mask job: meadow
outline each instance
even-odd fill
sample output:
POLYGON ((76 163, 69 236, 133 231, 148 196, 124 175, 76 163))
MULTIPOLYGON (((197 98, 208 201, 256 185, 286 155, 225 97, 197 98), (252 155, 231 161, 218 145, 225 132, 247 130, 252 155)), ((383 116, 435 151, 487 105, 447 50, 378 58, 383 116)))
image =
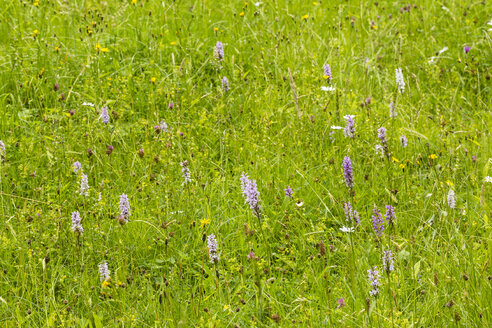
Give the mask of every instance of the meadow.
POLYGON ((492 6, 488 1, 337 1, 89 0, 0 0, 0 327, 492 327, 492 126, 491 122, 492 6))

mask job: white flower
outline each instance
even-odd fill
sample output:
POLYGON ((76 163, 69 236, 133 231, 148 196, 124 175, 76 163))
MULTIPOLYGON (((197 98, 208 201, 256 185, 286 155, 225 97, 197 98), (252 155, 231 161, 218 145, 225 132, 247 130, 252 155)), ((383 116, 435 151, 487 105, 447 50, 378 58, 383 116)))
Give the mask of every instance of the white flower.
POLYGON ((449 9, 447 7, 443 6, 441 8, 446 11, 449 12, 449 9))
POLYGON ((343 232, 354 232, 354 228, 352 227, 347 227, 343 226, 339 229, 343 232))
POLYGON ((301 201, 299 202, 298 203, 297 201, 296 206, 299 207, 303 206, 303 202, 301 201))
POLYGON ((330 128, 333 130, 343 130, 344 128, 345 127, 337 126, 331 126, 330 128))
POLYGON ((324 91, 330 92, 335 91, 335 87, 331 86, 323 86, 322 85, 321 90, 324 91))
POLYGON ((403 93, 405 88, 405 83, 403 77, 402 71, 401 68, 397 68, 396 70, 395 68, 395 75, 396 81, 398 88, 399 93, 403 93))
POLYGON ((447 51, 448 49, 448 47, 445 47, 441 49, 438 53, 439 55, 447 51))
POLYGON ((454 190, 450 189, 447 196, 448 206, 452 209, 454 209, 456 205, 455 196, 454 190))
POLYGON ((492 177, 491 176, 487 176, 484 178, 484 182, 492 183, 492 177))
POLYGON ((384 150, 383 146, 379 145, 380 144, 376 144, 375 148, 376 152, 376 154, 380 154, 381 158, 385 157, 384 156, 384 150))
POLYGON ((88 102, 84 102, 83 104, 82 102, 82 106, 87 106, 94 107, 95 105, 94 104, 89 102, 88 104, 88 102))

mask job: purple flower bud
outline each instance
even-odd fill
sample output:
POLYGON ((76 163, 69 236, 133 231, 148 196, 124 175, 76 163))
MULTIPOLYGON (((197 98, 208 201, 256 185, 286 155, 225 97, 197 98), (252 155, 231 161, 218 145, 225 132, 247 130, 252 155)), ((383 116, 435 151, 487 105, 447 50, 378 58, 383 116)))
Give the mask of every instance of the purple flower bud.
POLYGON ((379 280, 380 276, 379 272, 377 271, 377 267, 372 267, 372 269, 367 270, 369 282, 372 287, 372 288, 369 292, 370 296, 372 296, 376 297, 379 293, 379 288, 380 284, 379 280))
POLYGON ((109 145, 107 148, 106 154, 110 155, 113 151, 114 149, 115 148, 111 145, 109 145))
POLYGON ((59 89, 59 84, 57 83, 55 83, 53 89, 54 91, 58 91, 59 89))
POLYGON ((388 221, 389 225, 392 225, 396 219, 395 212, 393 206, 387 204, 386 209, 385 219, 388 221))
POLYGON ((169 104, 169 109, 173 109, 174 108, 174 104, 175 103, 171 102, 169 104))
POLYGON ((287 185, 284 191, 285 191, 285 195, 290 198, 292 198, 293 194, 293 192, 291 188, 289 188, 291 187, 287 185))
POLYGON ((101 119, 104 124, 108 124, 110 120, 110 119, 107 107, 103 107, 101 111, 101 119))
POLYGON ((343 117, 346 119, 346 126, 343 131, 345 136, 353 139, 355 136, 355 126, 354 115, 347 115, 343 117))
POLYGON ((74 211, 76 212, 72 212, 72 231, 74 232, 83 233, 84 231, 84 230, 81 224, 81 219, 80 215, 78 211, 74 211))
POLYGON ((216 58, 220 61, 222 61, 224 58, 224 53, 223 44, 219 41, 218 40, 214 49, 214 54, 216 58))
POLYGON ((471 47, 469 46, 465 46, 464 49, 464 51, 466 54, 470 51, 471 47))
POLYGON ((131 210, 128 198, 128 196, 124 193, 120 195, 119 208, 120 206, 120 216, 119 220, 122 225, 127 223, 131 214, 131 210))
POLYGON ((257 187, 256 180, 250 180, 248 176, 244 172, 240 179, 241 183, 241 187, 243 194, 245 198, 245 202, 249 204, 251 209, 253 210, 253 214, 260 219, 260 207, 258 203, 259 199, 258 200, 259 194, 257 187))
POLYGON ((329 64, 325 64, 324 67, 324 77, 327 81, 328 83, 331 82, 332 76, 331 68, 330 68, 329 64))
POLYGON ((383 232, 384 228, 384 222, 382 216, 380 212, 376 206, 374 206, 372 219, 373 221, 373 229, 377 236, 381 236, 383 232))
POLYGON ((101 281, 106 281, 110 279, 110 273, 106 262, 104 262, 99 265, 99 269, 101 281))
POLYGON ((82 166, 80 162, 76 161, 77 162, 74 162, 72 166, 73 166, 73 170, 75 174, 77 174, 82 171, 82 166))
POLYGON ((207 240, 207 244, 209 251, 209 258, 211 263, 216 263, 219 261, 220 257, 218 253, 217 252, 218 247, 217 246, 217 242, 214 234, 212 234, 208 236, 207 240))
POLYGON ((394 271, 394 262, 391 250, 387 250, 389 251, 384 251, 384 255, 382 259, 383 261, 383 267, 387 274, 391 273, 390 272, 390 271, 394 271))
POLYGON ((228 77, 223 77, 222 80, 222 86, 224 91, 227 92, 229 91, 229 82, 227 78, 228 77))
POLYGON ((352 165, 350 157, 348 155, 344 157, 343 164, 344 175, 346 184, 346 185, 350 190, 353 186, 353 176, 352 165))
POLYGON ((338 305, 337 304, 337 309, 338 309, 345 306, 345 303, 343 298, 340 298, 336 300, 336 301, 338 305))

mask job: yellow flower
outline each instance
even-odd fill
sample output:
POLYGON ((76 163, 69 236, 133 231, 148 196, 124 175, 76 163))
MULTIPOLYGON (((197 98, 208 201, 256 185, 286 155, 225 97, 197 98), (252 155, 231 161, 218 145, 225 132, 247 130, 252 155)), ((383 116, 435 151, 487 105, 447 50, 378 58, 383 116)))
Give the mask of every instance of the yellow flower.
POLYGON ((108 280, 104 280, 102 284, 102 287, 105 288, 110 286, 110 282, 108 280))
POLYGON ((135 5, 137 2, 137 0, 132 0, 132 4, 135 5))
POLYGON ((154 77, 151 78, 151 83, 155 83, 156 82, 156 78, 154 77))
POLYGON ((218 27, 214 27, 214 31, 217 32, 219 31, 219 28, 218 27))
POLYGON ((309 16, 307 13, 306 15, 302 16, 302 19, 307 20, 309 16))
POLYGON ((59 46, 56 46, 55 49, 56 52, 59 52, 60 48, 59 46))
POLYGON ((242 18, 244 16, 244 12, 242 12, 239 14, 242 18))
POLYGON ((451 187, 455 186, 454 185, 453 182, 452 182, 449 180, 447 180, 446 183, 451 187))
POLYGON ((318 5, 318 2, 313 2, 313 5, 316 6, 318 5))
POLYGON ((244 2, 244 6, 247 7, 248 6, 248 2, 244 2))
POLYGON ((401 169, 404 169, 405 167, 405 165, 403 164, 401 164, 399 165, 401 169))
POLYGON ((101 50, 101 46, 98 42, 95 46, 97 52, 99 52, 101 50))
POLYGON ((325 75, 322 77, 326 80, 330 78, 330 76, 329 75, 325 75))
POLYGON ((429 154, 429 159, 434 160, 432 159, 437 159, 437 155, 435 154, 431 154, 430 156, 429 154))
POLYGON ((38 34, 39 32, 36 28, 33 32, 33 37, 36 37, 38 34))
POLYGON ((171 42, 170 41, 170 45, 174 46, 175 45, 178 43, 175 41, 171 42))
POLYGON ((392 155, 392 160, 395 162, 399 162, 399 160, 393 156, 392 155))
POLYGON ((205 225, 210 224, 211 220, 209 219, 201 219, 200 222, 200 226, 203 228, 205 225))
POLYGON ((34 1, 34 6, 38 6, 39 4, 39 3, 37 0, 35 3, 34 1))
POLYGON ((101 48, 101 52, 105 53, 109 52, 109 49, 107 48, 101 48))

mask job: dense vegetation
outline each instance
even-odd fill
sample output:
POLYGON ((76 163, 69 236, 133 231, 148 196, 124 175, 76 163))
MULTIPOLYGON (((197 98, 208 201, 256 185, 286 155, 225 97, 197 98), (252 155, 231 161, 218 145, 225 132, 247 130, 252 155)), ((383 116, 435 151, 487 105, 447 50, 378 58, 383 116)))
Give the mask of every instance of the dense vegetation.
POLYGON ((397 1, 263 1, 0 0, 0 325, 6 327, 292 327, 486 327, 492 323, 491 239, 492 159, 491 117, 492 9, 490 2, 424 0, 411 5, 397 1))

